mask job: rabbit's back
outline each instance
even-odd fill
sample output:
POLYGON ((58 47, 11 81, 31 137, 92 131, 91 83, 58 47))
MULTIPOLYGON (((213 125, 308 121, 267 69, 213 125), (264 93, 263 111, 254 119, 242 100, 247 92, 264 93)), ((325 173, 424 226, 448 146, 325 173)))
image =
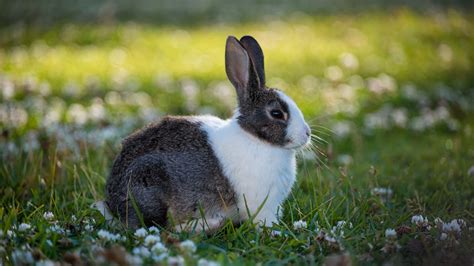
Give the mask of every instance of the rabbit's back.
POLYGON ((223 172, 209 142, 206 132, 201 129, 202 123, 187 117, 166 117, 161 122, 150 125, 132 134, 124 140, 122 150, 116 159, 106 185, 107 197, 107 203, 112 212, 116 213, 122 220, 131 212, 130 207, 130 193, 135 198, 146 223, 150 224, 154 223, 165 224, 167 219, 166 215, 171 213, 174 220, 184 220, 190 218, 199 213, 200 209, 216 212, 223 207, 235 204, 234 192, 223 172))

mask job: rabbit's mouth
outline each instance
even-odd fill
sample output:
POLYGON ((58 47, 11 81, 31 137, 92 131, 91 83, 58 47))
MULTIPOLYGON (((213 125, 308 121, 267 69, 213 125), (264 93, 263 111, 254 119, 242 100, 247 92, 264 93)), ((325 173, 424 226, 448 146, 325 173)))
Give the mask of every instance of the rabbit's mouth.
POLYGON ((300 140, 296 140, 292 138, 290 138, 287 140, 285 145, 283 146, 285 149, 296 150, 302 149, 307 146, 310 145, 311 139, 309 136, 305 138, 303 138, 300 140))
POLYGON ((311 131, 308 125, 304 122, 302 129, 291 131, 294 133, 289 136, 288 137, 286 144, 285 143, 284 148, 297 150, 298 149, 303 148, 308 145, 310 145, 311 139, 311 131))

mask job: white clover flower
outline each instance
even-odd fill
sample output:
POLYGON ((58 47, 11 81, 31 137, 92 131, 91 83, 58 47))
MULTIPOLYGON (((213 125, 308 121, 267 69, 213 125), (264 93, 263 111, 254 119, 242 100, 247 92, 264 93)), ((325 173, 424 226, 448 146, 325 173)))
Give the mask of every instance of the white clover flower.
POLYGON ((350 69, 354 70, 358 68, 359 66, 359 62, 356 56, 350 53, 342 53, 339 58, 342 65, 347 68, 350 69))
POLYGON ((102 229, 98 231, 97 234, 97 235, 99 238, 108 240, 109 237, 111 233, 105 230, 102 229))
POLYGON ((442 219, 438 217, 437 216, 434 220, 434 223, 437 224, 443 224, 444 223, 442 219))
POLYGON ((96 222, 94 218, 88 217, 89 218, 85 219, 85 223, 88 224, 94 225, 96 222))
POLYGON ((43 218, 48 221, 52 221, 54 219, 54 215, 53 213, 48 211, 49 212, 46 212, 43 214, 43 218))
POLYGON ((451 131, 458 131, 460 127, 460 124, 458 120, 452 118, 448 118, 445 122, 448 127, 451 131))
POLYGON ((293 228, 296 230, 304 229, 307 228, 307 223, 306 221, 298 220, 300 221, 295 221, 293 224, 293 228))
POLYGON ((444 223, 442 227, 442 229, 444 232, 448 232, 461 233, 461 226, 458 221, 457 219, 453 219, 452 221, 448 223, 444 223))
POLYGON ((378 111, 378 112, 366 114, 364 118, 364 126, 369 130, 380 129, 384 129, 388 128, 388 119, 387 119, 385 114, 378 111))
POLYGON ((98 98, 96 98, 92 104, 88 109, 88 115, 90 119, 96 122, 101 120, 105 117, 106 111, 103 104, 102 100, 98 98))
POLYGON ((343 78, 343 73, 341 69, 337 66, 330 66, 325 70, 325 74, 326 78, 327 78, 332 81, 337 81, 343 78))
POLYGON ((168 263, 168 265, 172 265, 183 266, 185 265, 185 261, 183 257, 181 256, 176 256, 174 257, 168 257, 167 261, 168 263))
POLYGON ((144 240, 144 244, 147 246, 151 246, 156 243, 159 242, 160 242, 160 237, 155 235, 149 235, 147 236, 146 236, 144 240))
POLYGON ((330 231, 332 235, 336 235, 343 238, 345 237, 345 231, 342 229, 340 229, 335 226, 333 226, 333 227, 330 231))
POLYGON ((66 232, 63 228, 58 225, 55 224, 51 226, 47 229, 47 232, 52 233, 61 234, 65 234, 66 232))
POLYGON ((34 263, 34 259, 31 252, 29 251, 28 251, 17 250, 12 253, 12 258, 14 266, 15 265, 31 265, 34 263))
POLYGON ((97 253, 101 253, 105 251, 103 250, 105 250, 103 246, 97 243, 93 243, 90 248, 91 251, 97 254, 97 253))
POLYGON ((217 262, 204 259, 205 258, 201 258, 200 260, 199 258, 197 265, 200 266, 220 266, 221 264, 217 262))
POLYGON ((445 240, 447 239, 448 235, 446 233, 442 233, 440 236, 440 240, 444 241, 445 240))
POLYGON ((151 233, 155 234, 159 234, 160 232, 160 231, 157 227, 153 226, 152 226, 148 228, 148 231, 151 233))
POLYGON ((453 53, 454 55, 452 48, 448 45, 443 43, 438 46, 438 55, 443 62, 444 63, 449 63, 451 62, 453 58, 453 53))
POLYGON ((411 222, 417 225, 417 226, 421 226, 424 227, 428 226, 428 220, 427 218, 422 216, 423 215, 415 215, 411 217, 411 222))
POLYGON ((163 262, 164 260, 168 258, 169 254, 168 256, 168 253, 163 253, 159 255, 152 255, 152 260, 155 262, 160 263, 158 262, 163 262))
POLYGON ((319 228, 319 224, 316 224, 314 231, 316 233, 318 233, 322 230, 319 228))
MULTIPOLYGON (((19 150, 15 143, 11 141, 3 145, 2 149, 3 149, 9 153, 13 155, 13 154, 17 154, 19 151, 19 150)), ((1 109, 0 112, 0 119, 2 114, 1 113, 1 109)))
POLYGON ((390 228, 389 228, 385 230, 385 237, 388 238, 396 238, 397 234, 397 233, 394 229, 390 228))
POLYGON ((7 230, 7 236, 8 238, 12 238, 16 236, 15 232, 11 230, 7 230))
POLYGON ((28 120, 28 112, 24 109, 22 107, 16 106, 0 106, 0 122, 2 122, 10 125, 15 128, 20 127, 26 124, 28 120))
POLYGON ((470 177, 474 177, 474 165, 470 167, 467 173, 468 176, 470 177))
POLYGON ((146 237, 148 233, 147 233, 146 229, 142 228, 140 228, 136 230, 134 234, 135 237, 140 238, 144 238, 146 237))
POLYGON ((373 78, 369 78, 368 81, 368 86, 369 90, 379 95, 384 93, 391 92, 395 90, 397 86, 396 82, 394 78, 384 73, 383 73, 378 76, 379 77, 373 78))
POLYGON ((126 236, 122 236, 122 235, 118 233, 116 234, 110 234, 114 237, 112 237, 112 241, 126 241, 126 236))
POLYGON ((343 237, 345 236, 345 232, 344 230, 346 227, 353 228, 353 225, 350 221, 349 223, 343 220, 339 221, 338 221, 335 226, 333 226, 331 230, 331 234, 341 236, 339 237, 343 237))
POLYGON ((346 221, 340 220, 342 221, 338 221, 336 225, 336 227, 340 229, 341 228, 342 228, 346 225, 346 221))
POLYGON ((402 108, 397 108, 399 109, 394 109, 391 115, 393 121, 396 126, 403 128, 405 128, 408 121, 408 118, 406 109, 402 108))
POLYGON ((141 257, 134 255, 127 254, 126 257, 126 259, 129 265, 143 265, 143 261, 141 257))
POLYGON ((282 235, 282 232, 277 230, 272 230, 270 233, 271 236, 274 237, 278 237, 282 235))
POLYGON ((49 108, 43 118, 42 125, 45 126, 49 126, 53 125, 57 123, 61 120, 62 112, 62 107, 56 104, 56 106, 53 106, 49 108))
POLYGON ((89 117, 88 113, 85 107, 80 104, 76 103, 70 106, 67 112, 67 116, 69 120, 70 121, 76 124, 81 125, 85 124, 88 121, 89 117))
POLYGON ((333 125, 332 128, 333 133, 334 131, 335 136, 342 139, 350 135, 351 133, 351 125, 349 122, 343 121, 342 122, 338 122, 333 125))
POLYGON ((456 219, 457 223, 461 226, 459 227, 466 227, 467 226, 466 222, 462 219, 456 219))
POLYGON ((56 264, 53 261, 49 260, 42 260, 37 262, 36 261, 35 266, 53 266, 56 264))
POLYGON ((77 221, 77 217, 74 215, 72 215, 71 218, 71 222, 74 223, 77 221))
POLYGON ((140 256, 141 257, 149 257, 151 254, 150 250, 147 248, 143 246, 139 246, 141 247, 135 247, 132 251, 133 254, 136 255, 140 256))
POLYGON ((84 229, 88 232, 92 232, 94 228, 93 227, 92 225, 88 224, 87 223, 84 227, 84 229))
POLYGON ((155 244, 151 247, 151 251, 156 254, 163 253, 167 252, 167 248, 161 243, 159 242, 155 244))
POLYGON ((119 234, 114 234, 109 232, 109 231, 101 229, 102 230, 99 230, 97 234, 99 238, 108 241, 115 241, 122 240, 122 236, 119 234))
POLYGON ((371 194, 380 198, 382 202, 386 203, 387 202, 392 198, 393 192, 391 188, 378 187, 371 189, 371 194))
POLYGON ((191 240, 186 240, 182 242, 181 242, 179 246, 183 250, 190 253, 194 253, 196 250, 197 249, 195 243, 191 240))
POLYGON ((26 223, 21 223, 18 227, 18 231, 23 232, 29 231, 31 229, 31 225, 26 223))
POLYGON ((2 90, 3 98, 7 100, 13 98, 13 95, 14 97, 16 91, 15 89, 15 85, 12 81, 5 79, 3 79, 1 85, 3 86, 0 86, 0 90, 2 90))
POLYGON ((376 187, 371 190, 371 194, 373 195, 380 196, 384 196, 390 198, 393 194, 393 192, 391 188, 376 187))
POLYGON ((325 235, 324 238, 327 242, 333 243, 337 243, 337 242, 336 238, 332 237, 328 235, 325 235))

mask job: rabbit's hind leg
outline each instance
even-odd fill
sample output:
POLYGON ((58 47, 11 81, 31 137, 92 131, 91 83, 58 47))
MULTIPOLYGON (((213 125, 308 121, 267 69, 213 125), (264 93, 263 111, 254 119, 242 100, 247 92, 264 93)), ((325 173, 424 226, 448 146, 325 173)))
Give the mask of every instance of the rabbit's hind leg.
POLYGON ((147 226, 157 225, 166 226, 167 222, 167 216, 168 206, 165 200, 169 190, 169 179, 164 168, 164 166, 159 154, 148 154, 136 159, 127 170, 126 176, 128 185, 127 192, 127 213, 125 216, 133 222, 131 223, 142 222, 147 226))

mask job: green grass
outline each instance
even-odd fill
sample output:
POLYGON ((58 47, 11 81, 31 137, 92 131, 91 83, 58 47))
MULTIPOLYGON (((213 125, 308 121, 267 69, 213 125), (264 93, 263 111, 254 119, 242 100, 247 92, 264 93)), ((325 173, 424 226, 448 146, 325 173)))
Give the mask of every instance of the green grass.
POLYGON ((214 235, 178 234, 161 229, 161 239, 172 256, 179 255, 192 265, 202 258, 226 264, 322 264, 332 254, 342 254, 357 264, 412 263, 472 264, 474 241, 474 177, 467 172, 474 164, 474 83, 472 67, 474 63, 474 28, 472 15, 449 11, 423 15, 401 10, 393 13, 374 13, 312 17, 297 15, 264 23, 230 24, 182 27, 121 24, 110 26, 64 25, 47 30, 20 26, 0 29, 0 158, 0 259, 5 264, 20 264, 25 255, 15 251, 29 251, 36 260, 101 262, 100 257, 118 261, 144 242, 125 229, 107 225, 102 217, 89 205, 104 198, 104 184, 114 157, 119 151, 121 138, 150 121, 167 114, 212 113, 224 117, 230 115, 235 105, 234 92, 224 76, 224 43, 227 35, 251 34, 259 40, 265 52, 268 85, 281 88, 294 98, 321 139, 315 156, 299 160, 298 181, 284 205, 284 215, 280 224, 274 226, 282 235, 273 237, 270 229, 258 231, 250 221, 238 227, 228 224, 214 235), (442 231, 433 221, 437 216, 447 222, 459 218, 467 222, 460 234, 448 233, 446 241, 440 239, 442 231), (109 241, 96 236, 101 228, 125 236, 127 240, 109 241), (190 239, 198 245, 193 255, 180 248, 179 242, 190 239), (413 224, 410 219, 415 215, 427 216, 431 228, 413 224), (377 188, 390 188, 393 195, 377 195, 372 192, 377 188), (384 235, 388 228, 398 229, 399 235, 394 239, 384 235), (54 212, 55 221, 47 221, 42 215, 48 211, 54 212), (307 221, 307 228, 295 229, 294 221, 307 221), (22 223, 29 223, 33 228, 23 232, 17 228, 22 223), (53 224, 60 226, 65 232, 50 232, 53 224), (346 221, 346 225, 331 232, 339 221, 346 221), (395 113, 403 113, 401 120, 397 120, 395 113), (346 62, 355 57, 357 64, 346 62), (16 236, 8 236, 10 229, 16 236))

